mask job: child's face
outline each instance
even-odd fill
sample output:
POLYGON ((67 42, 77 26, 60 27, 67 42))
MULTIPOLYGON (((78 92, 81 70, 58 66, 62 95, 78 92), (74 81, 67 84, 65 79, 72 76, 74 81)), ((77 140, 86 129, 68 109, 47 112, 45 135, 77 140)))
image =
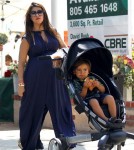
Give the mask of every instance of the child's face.
POLYGON ((75 74, 73 75, 77 75, 75 76, 81 80, 83 80, 88 76, 90 69, 90 67, 86 64, 82 64, 76 68, 73 73, 75 74))
POLYGON ((5 63, 6 66, 10 66, 11 61, 7 60, 5 63))

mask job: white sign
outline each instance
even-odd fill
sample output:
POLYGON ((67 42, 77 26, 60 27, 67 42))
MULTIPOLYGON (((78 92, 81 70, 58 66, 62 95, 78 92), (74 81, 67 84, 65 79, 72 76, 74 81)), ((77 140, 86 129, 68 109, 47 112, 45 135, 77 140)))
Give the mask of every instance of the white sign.
POLYGON ((107 0, 102 0, 104 1, 98 0, 86 1, 82 0, 80 4, 80 1, 74 0, 76 1, 68 0, 68 42, 70 46, 75 40, 82 38, 89 37, 93 37, 99 39, 104 45, 106 47, 110 50, 111 50, 112 54, 119 54, 123 55, 124 54, 128 54, 128 16, 127 11, 128 9, 126 3, 127 5, 127 0, 122 1, 120 0, 109 0, 107 3, 107 0))

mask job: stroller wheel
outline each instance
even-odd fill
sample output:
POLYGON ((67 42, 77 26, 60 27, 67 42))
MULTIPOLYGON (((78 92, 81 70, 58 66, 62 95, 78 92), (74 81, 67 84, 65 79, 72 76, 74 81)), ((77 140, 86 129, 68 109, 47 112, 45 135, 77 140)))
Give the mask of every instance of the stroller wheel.
POLYGON ((61 141, 57 138, 52 138, 54 139, 51 139, 48 146, 48 150, 62 150, 62 145, 61 141))
POLYGON ((114 150, 121 150, 121 144, 114 146, 114 150))
POLYGON ((121 150, 121 144, 119 145, 117 145, 117 150, 121 150))
MULTIPOLYGON (((112 150, 113 146, 105 146, 103 147, 99 147, 98 150, 112 150)), ((117 150, 117 149, 116 148, 116 150, 117 150)))
POLYGON ((111 148, 98 148, 98 150, 111 150, 111 148))
POLYGON ((118 145, 109 147, 110 148, 106 147, 108 148, 104 147, 99 147, 98 150, 112 150, 113 147, 114 149, 115 150, 121 150, 121 144, 118 145))

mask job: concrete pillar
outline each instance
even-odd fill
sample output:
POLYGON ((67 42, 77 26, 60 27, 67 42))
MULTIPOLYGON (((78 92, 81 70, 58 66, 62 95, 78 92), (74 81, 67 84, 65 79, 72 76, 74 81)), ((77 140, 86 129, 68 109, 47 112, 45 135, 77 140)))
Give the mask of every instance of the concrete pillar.
POLYGON ((64 31, 68 30, 67 29, 67 1, 63 0, 51 0, 51 23, 57 30, 60 34, 63 39, 64 33, 64 31))
POLYGON ((123 87, 123 97, 125 101, 132 101, 132 87, 126 88, 128 87, 123 87))
POLYGON ((58 28, 58 0, 51 0, 51 24, 56 28, 58 28))

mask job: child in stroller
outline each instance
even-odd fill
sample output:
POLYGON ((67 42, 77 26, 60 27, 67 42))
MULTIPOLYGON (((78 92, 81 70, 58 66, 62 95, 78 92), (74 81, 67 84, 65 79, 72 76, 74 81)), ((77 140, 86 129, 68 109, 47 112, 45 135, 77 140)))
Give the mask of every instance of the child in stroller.
POLYGON ((84 100, 92 108, 93 112, 103 119, 107 121, 109 121, 113 123, 120 123, 122 122, 121 119, 117 119, 116 105, 115 102, 114 98, 112 95, 105 93, 105 86, 97 79, 94 76, 90 75, 91 67, 91 63, 89 60, 83 59, 78 59, 75 63, 73 67, 73 73, 75 77, 74 76, 73 83, 74 87, 77 92, 84 100), (111 118, 107 118, 104 113, 100 105, 102 105, 103 104, 108 105, 108 110, 110 114, 111 118))

